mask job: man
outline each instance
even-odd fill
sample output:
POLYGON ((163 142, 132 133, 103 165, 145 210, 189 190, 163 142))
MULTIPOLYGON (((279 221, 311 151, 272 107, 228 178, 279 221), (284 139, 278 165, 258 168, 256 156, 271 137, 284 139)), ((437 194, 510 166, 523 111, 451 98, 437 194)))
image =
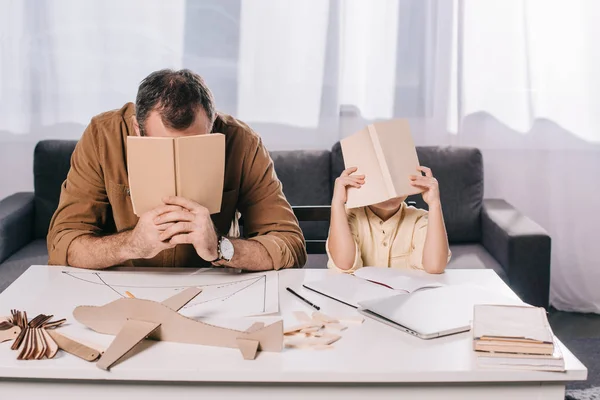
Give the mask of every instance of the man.
POLYGON ((216 113, 211 92, 200 77, 188 70, 161 70, 151 74, 140 83, 135 106, 129 102, 123 108, 94 117, 79 141, 72 156, 70 170, 61 190, 60 203, 51 221, 48 237, 49 264, 99 269, 117 265, 193 267, 216 265, 253 270, 277 269, 304 265, 306 259, 305 242, 297 221, 282 191, 282 186, 275 174, 272 161, 260 138, 246 125, 230 116, 216 113), (177 197, 165 198, 164 204, 138 217, 133 212, 128 186, 126 163, 127 136, 136 135, 152 137, 161 136, 169 137, 206 134, 211 132, 223 133, 226 138, 226 159, 223 198, 220 213, 211 216, 206 208, 188 199, 177 197), (235 232, 236 210, 244 217, 243 231, 248 240, 226 236, 228 232, 235 232))

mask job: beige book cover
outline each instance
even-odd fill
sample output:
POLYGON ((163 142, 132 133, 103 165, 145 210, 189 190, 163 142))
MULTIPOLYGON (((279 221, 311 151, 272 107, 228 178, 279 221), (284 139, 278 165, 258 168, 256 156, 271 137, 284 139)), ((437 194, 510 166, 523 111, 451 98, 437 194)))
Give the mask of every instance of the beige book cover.
POLYGON ((398 119, 371 124, 351 136, 341 140, 341 147, 346 168, 357 167, 356 175, 365 174, 365 183, 360 189, 354 188, 348 188, 348 197, 346 207, 351 208, 362 207, 382 202, 393 198, 406 196, 421 193, 422 189, 414 187, 410 184, 409 176, 422 174, 417 170, 419 163, 409 125, 408 120, 398 119))
POLYGON ((481 351, 507 353, 536 354, 553 354, 554 348, 554 336, 546 315, 546 310, 538 307, 522 306, 477 305, 474 307, 473 322, 474 350, 481 351))
POLYGON ((211 214, 220 212, 224 178, 225 154, 225 135, 217 133, 212 134, 172 138, 166 137, 147 137, 131 136, 127 138, 127 161, 130 191, 134 213, 138 216, 162 204, 163 197, 176 195, 192 200, 207 208, 211 214))

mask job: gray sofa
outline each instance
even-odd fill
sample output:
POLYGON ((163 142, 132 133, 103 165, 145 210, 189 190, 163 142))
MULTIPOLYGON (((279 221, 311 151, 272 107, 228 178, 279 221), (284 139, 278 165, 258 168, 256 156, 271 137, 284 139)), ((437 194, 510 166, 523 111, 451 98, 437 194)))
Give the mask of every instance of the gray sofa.
MULTIPOLYGON (((483 198, 483 162, 481 153, 478 149, 447 147, 417 147, 420 163, 431 168, 439 182, 445 221, 453 255, 449 268, 492 269, 525 301, 531 304, 548 307, 551 241, 545 230, 502 200, 483 198)), ((0 292, 4 289, 31 265, 48 263, 45 239, 50 219, 58 203, 61 185, 67 174, 76 142, 47 140, 37 144, 34 156, 34 193, 17 193, 0 201, 0 292)), ((285 194, 295 210, 306 238, 310 245, 309 250, 309 257, 306 268, 325 268, 326 256, 323 251, 328 229, 327 215, 332 193, 333 182, 344 168, 339 142, 329 151, 283 151, 271 153, 278 176, 282 182, 285 194)), ((418 195, 406 201, 426 209, 426 205, 418 195)))

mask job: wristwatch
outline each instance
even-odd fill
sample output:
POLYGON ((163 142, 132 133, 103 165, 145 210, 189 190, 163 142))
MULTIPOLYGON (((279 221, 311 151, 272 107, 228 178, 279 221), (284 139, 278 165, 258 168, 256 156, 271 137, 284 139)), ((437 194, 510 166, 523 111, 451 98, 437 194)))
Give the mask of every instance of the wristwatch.
POLYGON ((214 263, 223 260, 230 262, 234 255, 234 248, 232 243, 229 239, 224 236, 220 236, 217 247, 218 257, 214 260, 209 262, 214 263))

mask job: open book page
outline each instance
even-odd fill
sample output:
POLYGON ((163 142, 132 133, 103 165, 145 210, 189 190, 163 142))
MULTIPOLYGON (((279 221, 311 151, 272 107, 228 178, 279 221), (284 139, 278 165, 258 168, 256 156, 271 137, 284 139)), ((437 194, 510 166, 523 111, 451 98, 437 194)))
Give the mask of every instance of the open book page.
POLYGON ((211 214, 220 212, 221 207, 224 179, 225 153, 225 135, 217 133, 175 138, 177 190, 177 195, 192 200, 207 208, 211 214))
POLYGON ((345 168, 356 167, 358 168, 356 175, 365 174, 365 183, 360 189, 349 187, 347 194, 348 196, 346 204, 347 208, 354 208, 367 206, 388 200, 392 197, 388 192, 385 184, 380 166, 368 129, 366 128, 340 141, 345 165, 345 168))
POLYGON ((477 305, 474 310, 473 331, 474 338, 520 338, 533 341, 551 343, 553 342, 553 334, 547 319, 546 312, 543 308, 533 307, 505 306, 485 305, 477 305))
POLYGON ((176 194, 175 181, 175 168, 173 139, 160 137, 146 137, 128 136, 127 141, 127 163, 130 192, 134 213, 139 216, 152 209, 163 204, 162 199, 167 196, 172 196, 176 194))
POLYGON ((394 197, 401 197, 421 193, 422 189, 411 186, 409 176, 412 175, 422 175, 417 169, 419 163, 408 120, 404 119, 389 120, 372 124, 376 132, 381 150, 385 159, 381 161, 386 164, 390 175, 389 177, 395 190, 394 197))
POLYGON ((364 267, 355 271, 354 275, 360 278, 383 285, 395 290, 410 293, 420 289, 441 287, 443 284, 427 278, 418 276, 419 274, 410 273, 399 269, 383 267, 364 267))
POLYGON ((303 286, 318 293, 344 303, 353 307, 358 307, 358 303, 375 299, 379 299, 393 296, 398 294, 396 291, 378 284, 367 281, 345 273, 338 273, 340 274, 329 275, 325 278, 319 281, 307 282, 303 286))

